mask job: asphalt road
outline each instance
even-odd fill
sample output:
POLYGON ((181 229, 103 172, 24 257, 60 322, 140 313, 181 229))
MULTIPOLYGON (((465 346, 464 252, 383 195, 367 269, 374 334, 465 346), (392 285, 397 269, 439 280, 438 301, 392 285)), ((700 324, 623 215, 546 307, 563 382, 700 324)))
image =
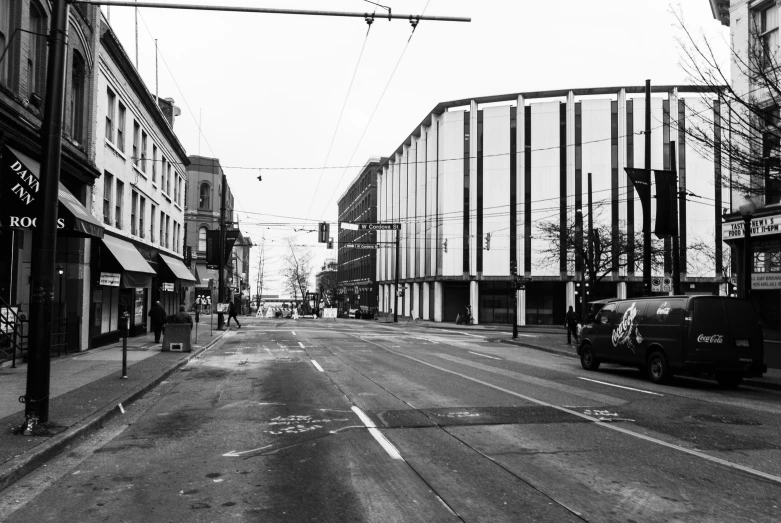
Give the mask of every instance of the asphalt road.
POLYGON ((584 371, 577 360, 496 342, 497 333, 475 334, 355 320, 250 320, 142 399, 89 440, 2 493, 0 519, 11 522, 71 521, 454 522, 582 521, 659 522, 781 522, 781 393, 747 387, 725 392, 706 381, 678 380, 671 387, 647 383, 637 370, 606 366, 598 374, 584 371))

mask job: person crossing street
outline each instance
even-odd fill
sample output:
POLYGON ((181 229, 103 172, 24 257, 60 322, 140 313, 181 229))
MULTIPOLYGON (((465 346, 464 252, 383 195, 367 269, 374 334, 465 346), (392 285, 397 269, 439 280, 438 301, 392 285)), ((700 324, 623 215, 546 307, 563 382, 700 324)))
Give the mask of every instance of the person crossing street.
POLYGON ((226 323, 226 327, 229 327, 231 318, 232 317, 240 330, 241 326, 238 320, 237 315, 237 311, 235 306, 233 302, 232 301, 229 305, 228 312, 228 318, 226 323))
POLYGON ((569 309, 566 315, 565 324, 566 329, 567 327, 567 334, 568 344, 571 344, 571 341, 573 334, 577 345, 578 342, 579 344, 578 326, 579 321, 577 315, 574 310, 572 306, 569 306, 569 309))

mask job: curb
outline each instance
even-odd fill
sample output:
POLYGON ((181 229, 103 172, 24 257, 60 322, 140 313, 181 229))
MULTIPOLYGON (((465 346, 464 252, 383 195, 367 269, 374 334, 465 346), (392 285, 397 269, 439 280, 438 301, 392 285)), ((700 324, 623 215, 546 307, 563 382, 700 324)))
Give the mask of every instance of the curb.
MULTIPOLYGON (((500 342, 512 345, 520 346, 558 355, 574 358, 578 358, 577 354, 561 350, 542 347, 524 342, 520 342, 504 339, 499 339, 500 342)), ((746 378, 743 382, 744 385, 763 389, 781 391, 781 383, 759 381, 751 378, 746 378)))
MULTIPOLYGON (((66 430, 24 453, 17 456, 0 467, 0 493, 8 487, 59 454, 77 438, 86 436, 100 428, 103 424, 117 415, 118 410, 116 404, 112 403, 100 409, 80 422, 73 425, 66 430)), ((180 368, 184 366, 217 343, 226 331, 222 331, 206 345, 193 352, 187 357, 173 364, 151 380, 138 386, 135 390, 129 392, 117 402, 128 406, 163 381, 180 368)))

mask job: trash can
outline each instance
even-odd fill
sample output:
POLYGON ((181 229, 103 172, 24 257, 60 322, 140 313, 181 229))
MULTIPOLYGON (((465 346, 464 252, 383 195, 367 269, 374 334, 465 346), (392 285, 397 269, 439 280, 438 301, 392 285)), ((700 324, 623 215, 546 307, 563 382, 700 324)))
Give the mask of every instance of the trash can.
POLYGON ((164 327, 162 351, 192 352, 192 345, 191 341, 192 333, 192 325, 185 323, 167 323, 164 327))

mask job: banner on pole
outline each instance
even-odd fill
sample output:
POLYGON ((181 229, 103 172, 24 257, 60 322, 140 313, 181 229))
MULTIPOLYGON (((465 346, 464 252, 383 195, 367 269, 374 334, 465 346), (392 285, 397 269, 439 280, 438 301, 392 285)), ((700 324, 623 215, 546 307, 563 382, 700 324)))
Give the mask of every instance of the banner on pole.
POLYGON ((675 217, 678 213, 673 211, 677 203, 676 199, 677 195, 677 178, 674 172, 662 170, 654 170, 656 186, 656 219, 654 232, 658 238, 663 238, 671 236, 676 236, 678 233, 678 225, 675 217))

